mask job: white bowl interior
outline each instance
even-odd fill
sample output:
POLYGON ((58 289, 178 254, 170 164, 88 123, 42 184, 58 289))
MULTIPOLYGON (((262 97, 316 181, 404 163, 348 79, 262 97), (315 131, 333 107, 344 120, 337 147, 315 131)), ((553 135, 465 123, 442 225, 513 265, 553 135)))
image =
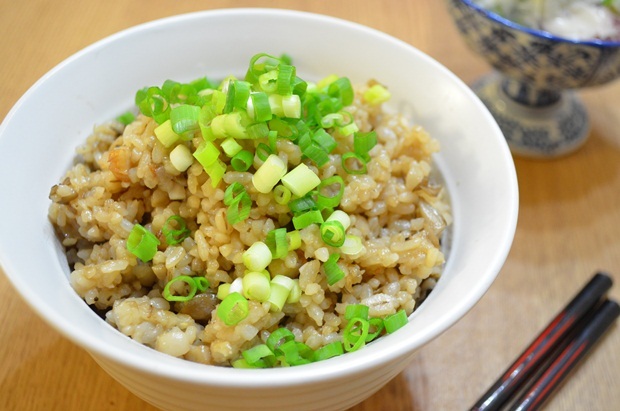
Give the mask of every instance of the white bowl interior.
POLYGON ((0 213, 0 261, 6 274, 28 304, 53 327, 91 353, 153 373, 201 383, 226 386, 286 385, 319 380, 328 376, 352 374, 368 367, 406 355, 444 331, 470 309, 492 283, 507 255, 515 230, 518 204, 516 175, 510 153, 495 121, 467 86, 445 68, 411 46, 372 29, 327 17, 283 10, 231 9, 177 16, 133 28, 100 41, 63 62, 34 85, 13 108, 0 128, 0 213), (49 188, 59 181, 73 159, 75 148, 85 140, 94 125, 110 119, 132 107, 134 92, 143 86, 160 84, 166 79, 189 80, 206 75, 215 80, 231 73, 242 76, 253 53, 291 54, 300 76, 314 80, 331 73, 348 76, 356 83, 375 78, 390 87, 394 105, 412 114, 415 119, 443 144, 436 163, 448 184, 454 208, 453 244, 443 278, 424 304, 411 316, 410 323, 395 334, 379 340, 360 351, 320 363, 280 370, 253 371, 206 367, 169 357, 131 341, 98 318, 70 288, 64 254, 47 219, 49 188), (269 380, 260 377, 259 373, 269 373, 269 380))

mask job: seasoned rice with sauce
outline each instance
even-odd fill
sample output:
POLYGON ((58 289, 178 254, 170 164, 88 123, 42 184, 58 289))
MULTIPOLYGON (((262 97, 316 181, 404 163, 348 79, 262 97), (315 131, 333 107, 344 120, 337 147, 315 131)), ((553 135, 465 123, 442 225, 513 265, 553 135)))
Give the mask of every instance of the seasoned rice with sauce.
MULTIPOLYGON (((328 164, 319 169, 308 162, 309 167, 323 180, 338 173, 347 184, 339 207, 351 217, 351 225, 347 232, 363 239, 363 250, 356 255, 343 255, 338 263, 346 278, 328 286, 322 265, 333 250, 322 241, 317 224, 301 230, 302 247, 269 264, 268 271, 298 279, 302 293, 298 303, 285 304, 281 312, 272 312, 268 302, 249 301, 249 315, 235 326, 226 326, 214 311, 219 301, 215 296, 218 285, 231 282, 245 273, 241 254, 256 241, 263 240, 269 231, 289 224, 288 207, 276 202, 272 193, 261 194, 253 187, 250 172, 227 171, 223 183, 213 188, 202 166, 196 162, 184 173, 171 166, 168 149, 159 143, 154 135, 155 121, 141 114, 126 127, 117 122, 99 125, 79 150, 76 163, 51 191, 49 216, 66 251, 71 270, 70 281, 76 292, 112 326, 137 341, 162 352, 199 363, 229 366, 244 350, 264 342, 272 331, 282 326, 291 330, 297 340, 315 349, 342 338, 345 306, 360 303, 368 305, 370 317, 383 317, 403 309, 410 315, 440 277, 445 260, 440 238, 452 219, 445 189, 431 178, 432 154, 439 150, 439 144, 419 126, 413 126, 401 115, 389 112, 381 105, 369 105, 362 97, 367 85, 356 87, 354 104, 347 108, 353 115, 360 131, 376 130, 378 143, 371 151, 367 174, 356 175, 343 172, 340 155, 352 149, 350 139, 338 138, 339 143, 328 164), (192 233, 179 244, 159 248, 151 262, 144 263, 126 249, 127 238, 135 223, 140 223, 159 235, 166 219, 179 214, 186 222, 192 233), (205 275, 211 287, 187 303, 170 302, 162 297, 163 286, 177 276, 205 275), (227 208, 223 202, 225 185, 240 182, 254 200, 250 218, 231 226, 226 219, 227 208)), ((284 138, 277 141, 278 154, 287 164, 298 164, 303 160, 299 147, 284 138)))

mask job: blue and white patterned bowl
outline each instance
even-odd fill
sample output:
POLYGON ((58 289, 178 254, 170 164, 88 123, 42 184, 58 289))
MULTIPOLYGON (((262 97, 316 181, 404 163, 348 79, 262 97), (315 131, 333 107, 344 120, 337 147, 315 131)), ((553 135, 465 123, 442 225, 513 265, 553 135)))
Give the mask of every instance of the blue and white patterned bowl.
POLYGON ((577 41, 558 37, 546 32, 522 26, 481 7, 470 0, 448 0, 448 9, 465 41, 475 51, 485 58, 499 74, 486 77, 474 85, 474 89, 495 116, 514 153, 537 157, 553 157, 573 151, 586 141, 589 129, 587 112, 572 89, 602 85, 620 77, 620 42, 599 40, 577 41))

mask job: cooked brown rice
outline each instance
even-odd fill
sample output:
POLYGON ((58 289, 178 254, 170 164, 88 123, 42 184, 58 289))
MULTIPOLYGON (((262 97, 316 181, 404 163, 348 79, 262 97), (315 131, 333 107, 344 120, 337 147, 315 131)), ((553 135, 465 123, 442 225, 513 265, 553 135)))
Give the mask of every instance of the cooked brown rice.
MULTIPOLYGON (((49 216, 59 235, 72 269, 70 281, 76 292, 110 324, 134 340, 168 354, 201 363, 228 366, 246 349, 264 341, 274 329, 284 326, 293 332, 297 340, 314 349, 341 338, 346 304, 361 303, 370 306, 370 317, 383 317, 404 308, 409 315, 439 278, 444 260, 439 238, 452 219, 444 188, 429 177, 432 166, 431 155, 439 150, 439 144, 419 126, 411 126, 405 117, 363 102, 362 93, 366 85, 356 89, 355 102, 349 109, 361 131, 376 130, 379 144, 372 150, 367 175, 351 175, 342 170, 340 154, 351 150, 351 141, 342 138, 329 163, 320 169, 308 164, 323 180, 338 173, 347 183, 340 207, 352 218, 349 233, 363 238, 364 250, 355 256, 342 255, 339 264, 346 274, 344 279, 331 286, 327 285, 322 265, 332 250, 322 242, 317 225, 301 229, 302 247, 271 263, 269 271, 298 279, 302 294, 298 303, 286 304, 281 312, 270 312, 269 303, 250 302, 250 315, 234 327, 225 325, 215 313, 217 287, 243 275, 242 253, 256 241, 263 240, 269 231, 289 223, 287 206, 276 203, 272 194, 259 194, 252 185, 250 173, 229 171, 224 177, 225 183, 214 189, 201 165, 195 162, 186 172, 179 172, 170 163, 168 150, 158 143, 153 131, 157 124, 150 118, 141 115, 126 127, 114 122, 98 126, 78 152, 78 161, 51 190, 49 216), (134 224, 139 222, 154 233, 160 233, 166 218, 178 214, 187 221, 192 234, 179 245, 160 247, 151 263, 143 263, 126 249, 126 239, 134 224), (164 284, 180 275, 205 275, 212 287, 189 303, 171 303, 161 297, 164 284), (236 181, 244 185, 254 204, 249 218, 232 227, 227 221, 223 201, 225 186, 236 181)), ((277 145, 280 158, 293 165, 302 162, 300 148, 286 139, 279 139, 277 145)))

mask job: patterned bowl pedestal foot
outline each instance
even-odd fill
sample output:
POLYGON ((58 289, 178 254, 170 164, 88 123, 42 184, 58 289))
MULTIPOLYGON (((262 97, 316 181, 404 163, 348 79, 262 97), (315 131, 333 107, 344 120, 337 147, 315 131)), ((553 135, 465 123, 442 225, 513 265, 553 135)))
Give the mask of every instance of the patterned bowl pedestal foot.
POLYGON ((534 158, 555 158, 572 153, 584 144, 589 134, 589 121, 587 113, 576 92, 568 90, 559 92, 547 90, 537 90, 522 83, 503 77, 495 72, 482 78, 471 87, 494 116, 506 139, 512 152, 516 155, 534 158))

